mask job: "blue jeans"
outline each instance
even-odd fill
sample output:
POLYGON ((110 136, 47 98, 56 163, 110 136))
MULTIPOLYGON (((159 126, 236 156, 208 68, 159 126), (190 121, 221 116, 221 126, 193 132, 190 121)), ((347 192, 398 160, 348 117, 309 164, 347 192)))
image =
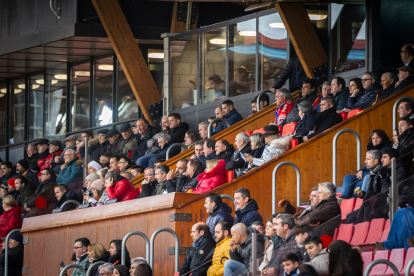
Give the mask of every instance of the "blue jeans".
POLYGON ((248 271, 245 265, 242 263, 232 260, 227 260, 224 265, 224 276, 229 276, 248 275, 248 271))
POLYGON ((358 181, 358 179, 356 175, 347 175, 344 177, 343 184, 342 196, 346 196, 348 198, 352 198, 352 197, 356 198, 356 195, 354 194, 354 190, 358 187, 361 187, 363 184, 363 180, 358 181))
POLYGON ((414 233, 413 228, 414 230, 414 209, 411 207, 406 207, 408 208, 401 209, 396 212, 393 220, 391 226, 388 236, 387 240, 383 242, 384 246, 387 250, 391 250, 395 248, 404 248, 408 251, 409 246, 407 243, 407 238, 412 238, 414 233))
POLYGON ((150 155, 146 155, 142 157, 141 157, 136 161, 137 165, 139 165, 143 167, 145 170, 148 166, 148 163, 151 158, 157 155, 155 154, 148 154, 150 155))
POLYGON ((368 185, 369 175, 368 173, 367 176, 366 174, 363 180, 363 183, 361 189, 362 191, 367 192, 368 185))

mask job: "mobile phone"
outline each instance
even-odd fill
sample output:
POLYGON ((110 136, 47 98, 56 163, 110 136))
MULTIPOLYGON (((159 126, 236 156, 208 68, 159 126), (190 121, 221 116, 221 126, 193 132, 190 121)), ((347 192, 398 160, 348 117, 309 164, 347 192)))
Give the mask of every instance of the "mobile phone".
POLYGON ((245 156, 243 157, 249 157, 251 155, 247 153, 242 154, 245 156))
POLYGON ((62 261, 60 264, 60 265, 63 269, 65 266, 64 262, 62 261))

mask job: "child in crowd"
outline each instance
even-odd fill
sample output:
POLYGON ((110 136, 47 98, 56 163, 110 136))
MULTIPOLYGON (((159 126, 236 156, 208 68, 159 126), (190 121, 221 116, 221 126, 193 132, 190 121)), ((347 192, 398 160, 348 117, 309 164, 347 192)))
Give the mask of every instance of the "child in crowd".
POLYGON ((282 259, 282 263, 284 267, 285 273, 284 271, 284 276, 297 276, 297 271, 299 264, 299 258, 293 253, 287 253, 282 259))
POLYGON ((297 271, 297 275, 300 276, 318 276, 314 267, 308 264, 300 264, 298 267, 297 271))

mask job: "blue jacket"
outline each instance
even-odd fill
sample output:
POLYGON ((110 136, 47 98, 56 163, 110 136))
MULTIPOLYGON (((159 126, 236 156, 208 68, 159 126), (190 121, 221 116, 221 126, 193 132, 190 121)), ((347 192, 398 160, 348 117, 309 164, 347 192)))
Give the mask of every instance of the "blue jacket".
POLYGON ((57 184, 64 184, 68 186, 71 183, 76 183, 76 180, 84 178, 83 177, 83 170, 82 166, 83 162, 84 161, 80 160, 77 156, 71 160, 61 171, 58 177, 57 178, 57 184))
MULTIPOLYGON (((169 141, 169 143, 165 144, 163 148, 158 151, 155 156, 150 159, 148 163, 148 166, 152 167, 156 161, 162 159, 166 159, 166 155, 168 148, 172 145, 169 141)), ((170 151, 170 155, 169 157, 171 158, 180 153, 181 152, 181 148, 179 147, 175 147, 170 151)))
MULTIPOLYGON (((239 112, 234 108, 233 110, 232 110, 222 118, 226 119, 229 123, 231 125, 232 125, 242 120, 243 120, 243 118, 239 112)), ((220 124, 217 124, 216 128, 217 130, 218 133, 228 127, 227 126, 225 123, 224 123, 220 124)))
POLYGON ((356 97, 349 97, 345 107, 351 110, 360 108, 365 109, 369 107, 374 103, 377 96, 376 92, 374 91, 378 90, 382 90, 382 86, 377 83, 375 83, 361 95, 356 97))
POLYGON ((203 155, 202 159, 200 155, 200 159, 199 159, 205 169, 206 165, 206 161, 209 160, 217 159, 217 156, 214 150, 213 152, 208 155, 209 156, 204 157, 203 155))
POLYGON ((296 125, 294 131, 295 135, 293 136, 303 136, 301 137, 308 135, 309 131, 313 130, 315 125, 315 121, 316 115, 319 113, 315 110, 310 110, 312 111, 307 112, 302 118, 296 125))
POLYGON ((148 128, 146 133, 143 137, 140 133, 136 135, 137 141, 135 148, 131 156, 131 160, 134 161, 145 155, 145 154, 148 149, 148 140, 153 137, 153 136, 159 132, 158 129, 152 126, 148 126, 148 128))
POLYGON ((288 274, 287 274, 285 270, 284 275, 285 276, 297 276, 297 271, 298 267, 294 269, 288 274))
POLYGON ((249 227, 256 221, 264 222, 259 212, 257 211, 259 208, 255 200, 254 199, 250 199, 249 203, 241 210, 239 210, 235 211, 236 215, 236 217, 234 221, 234 224, 241 223, 245 224, 248 228, 249 227))
POLYGON ((206 223, 209 227, 212 235, 214 238, 215 231, 215 227, 219 222, 224 221, 228 222, 231 228, 234 222, 234 219, 231 214, 232 214, 232 208, 227 205, 226 203, 223 203, 218 206, 214 207, 213 212, 207 219, 206 223))

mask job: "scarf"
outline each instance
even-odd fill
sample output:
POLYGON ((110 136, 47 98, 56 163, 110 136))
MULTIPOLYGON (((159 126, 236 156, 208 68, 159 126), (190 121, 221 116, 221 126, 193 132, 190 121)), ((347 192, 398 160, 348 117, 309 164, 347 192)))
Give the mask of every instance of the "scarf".
POLYGON ((292 101, 288 100, 281 106, 276 108, 275 115, 275 122, 278 126, 279 125, 286 119, 287 115, 287 108, 291 102, 292 101))

